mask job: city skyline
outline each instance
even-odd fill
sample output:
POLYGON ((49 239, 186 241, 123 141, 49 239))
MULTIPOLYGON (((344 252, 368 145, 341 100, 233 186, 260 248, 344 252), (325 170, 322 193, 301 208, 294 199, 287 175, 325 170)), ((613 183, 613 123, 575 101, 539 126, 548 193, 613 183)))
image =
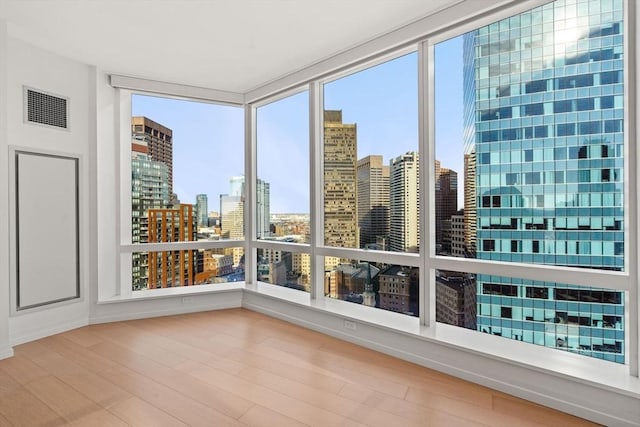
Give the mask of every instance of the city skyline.
MULTIPOLYGON (((132 116, 145 116, 173 130, 174 153, 173 180, 174 190, 181 202, 196 204, 196 194, 207 194, 209 201, 209 210, 218 211, 215 202, 226 190, 230 177, 244 175, 244 114, 242 108, 209 103, 133 94, 132 99, 132 116)), ((342 110, 344 123, 355 123, 358 128, 358 161, 369 155, 382 155, 384 165, 389 166, 392 159, 408 152, 418 151, 418 55, 414 52, 327 83, 324 88, 324 110, 342 110)), ((304 91, 258 108, 257 119, 257 178, 271 184, 271 211, 275 213, 309 213, 309 166, 308 91, 304 91)), ((436 92, 436 141, 447 141, 446 150, 436 148, 436 153, 443 166, 457 172, 462 187, 463 159, 458 155, 462 146, 462 88, 458 83, 462 77, 462 38, 458 37, 450 41, 453 48, 438 54, 436 69, 447 70, 448 78, 437 83, 447 92, 436 92)), ((459 194, 459 206, 463 204, 459 194)))

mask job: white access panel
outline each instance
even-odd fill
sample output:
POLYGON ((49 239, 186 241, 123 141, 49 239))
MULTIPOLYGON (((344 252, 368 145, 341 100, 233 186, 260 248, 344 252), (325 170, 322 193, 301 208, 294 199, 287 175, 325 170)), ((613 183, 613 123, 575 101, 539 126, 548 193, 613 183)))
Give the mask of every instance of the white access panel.
POLYGON ((21 151, 15 150, 15 258, 16 310, 28 309, 80 297, 79 268, 79 243, 78 158, 44 153, 21 151))

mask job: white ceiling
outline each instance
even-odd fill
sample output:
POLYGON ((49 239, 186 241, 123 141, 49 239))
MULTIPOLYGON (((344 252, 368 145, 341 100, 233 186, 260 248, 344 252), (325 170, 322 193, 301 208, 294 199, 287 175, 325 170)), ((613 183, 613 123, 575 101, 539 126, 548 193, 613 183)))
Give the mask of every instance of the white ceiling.
POLYGON ((6 20, 9 35, 78 61, 96 66, 108 72, 156 80, 244 93, 258 86, 409 23, 455 3, 460 0, 0 0, 0 18, 6 20))

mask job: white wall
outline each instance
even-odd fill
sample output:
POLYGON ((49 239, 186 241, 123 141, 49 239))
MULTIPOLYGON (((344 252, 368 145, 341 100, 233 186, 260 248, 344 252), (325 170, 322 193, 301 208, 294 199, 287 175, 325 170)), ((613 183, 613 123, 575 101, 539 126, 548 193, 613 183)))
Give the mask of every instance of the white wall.
MULTIPOLYGON (((39 308, 17 312, 9 316, 9 342, 13 345, 87 324, 89 306, 87 296, 89 263, 88 250, 90 246, 88 220, 89 169, 87 163, 90 137, 89 128, 89 118, 92 113, 89 104, 89 67, 43 50, 7 36, 7 60, 2 62, 6 64, 7 70, 6 100, 7 138, 3 138, 1 150, 6 157, 9 146, 38 151, 58 153, 80 158, 79 170, 80 256, 80 298, 39 308), (69 98, 70 119, 69 131, 25 123, 23 117, 23 85, 43 91, 69 98)), ((47 228, 55 225, 47 222, 47 212, 42 212, 41 221, 33 226, 41 228, 43 239, 47 239, 47 228)), ((10 179, 1 181, 2 194, 12 194, 10 179)), ((10 305, 15 309, 15 284, 12 279, 10 305)), ((2 256, 2 263, 12 262, 10 257, 2 256)), ((14 161, 3 156, 3 164, 14 161)), ((43 276, 43 286, 47 286, 46 281, 51 279, 43 276)), ((51 286, 64 287, 62 283, 52 283, 51 286)), ((9 199, 10 210, 14 208, 13 200, 9 199)), ((9 263, 9 268, 1 270, 10 272, 12 267, 9 263)), ((15 248, 8 247, 12 255, 15 248)), ((15 227, 15 223, 9 223, 9 227, 15 227)), ((43 251, 42 257, 48 255, 43 251)))
POLYGON ((1 274, 0 279, 0 320, 0 359, 13 355, 9 342, 9 247, 8 193, 8 169, 8 150, 7 146, 6 111, 6 76, 8 57, 6 23, 0 19, 0 166, 0 170, 4 172, 0 174, 0 243, 0 270, 1 274))
MULTIPOLYGON (((0 22, 0 162, 3 166, 0 176, 0 199, 9 203, 0 203, 0 241, 7 242, 15 225, 9 212, 14 208, 9 170, 9 147, 63 154, 80 157, 80 268, 81 298, 28 310, 15 312, 15 284, 10 274, 15 250, 9 243, 0 246, 0 269, 3 275, 0 281, 0 353, 0 359, 13 355, 12 346, 92 323, 241 306, 242 290, 238 289, 212 294, 198 295, 184 304, 180 295, 160 298, 113 303, 97 303, 119 297, 118 278, 120 269, 117 220, 119 213, 119 141, 128 137, 128 125, 121 127, 119 122, 121 113, 129 114, 128 100, 120 97, 119 91, 110 87, 108 75, 95 67, 73 61, 10 37, 4 22, 0 22), (23 85, 69 98, 70 131, 23 123, 23 85)), ((42 212, 42 223, 33 225, 41 228, 44 239, 48 228, 47 214, 42 212)), ((48 278, 43 277, 43 285, 47 285, 48 278)))

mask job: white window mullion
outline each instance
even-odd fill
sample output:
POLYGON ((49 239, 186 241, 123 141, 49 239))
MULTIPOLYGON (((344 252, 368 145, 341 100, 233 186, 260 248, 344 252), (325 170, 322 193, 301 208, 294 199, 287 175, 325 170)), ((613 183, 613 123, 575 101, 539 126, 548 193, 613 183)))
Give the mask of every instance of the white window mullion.
POLYGON ((429 326, 435 326, 436 316, 435 272, 430 262, 431 255, 435 253, 435 226, 435 190, 432 179, 434 175, 435 146, 434 115, 434 80, 433 47, 426 42, 421 42, 418 49, 418 82, 419 94, 418 98, 419 126, 419 167, 421 172, 419 177, 420 189, 420 238, 421 258, 424 260, 420 269, 420 285, 419 289, 420 313, 420 323, 429 326))
POLYGON ((257 154, 256 145, 257 126, 256 119, 256 107, 251 105, 245 105, 244 109, 245 115, 245 181, 244 220, 245 238, 244 245, 245 267, 244 271, 246 283, 253 283, 255 272, 257 267, 256 260, 256 247, 250 243, 256 241, 256 173, 256 152, 257 154))
POLYGON ((637 170, 640 163, 640 151, 636 147, 636 142, 640 136, 638 125, 640 121, 640 110, 636 106, 637 77, 636 72, 637 45, 636 22, 640 17, 640 13, 635 1, 627 1, 625 5, 625 56, 624 71, 625 91, 624 122, 625 148, 626 152, 624 165, 626 186, 625 202, 625 249, 626 256, 625 267, 631 279, 632 284, 626 306, 627 319, 625 339, 628 355, 630 375, 638 377, 640 373, 640 323, 640 317, 638 311, 640 304, 640 293, 637 289, 640 285, 640 271, 638 267, 639 244, 638 227, 640 223, 640 199, 638 195, 640 175, 637 170))
POLYGON ((117 181, 116 188, 120 188, 120 193, 117 199, 118 206, 116 208, 120 215, 115 236, 119 250, 120 256, 116 257, 117 268, 120 273, 118 287, 120 296, 129 298, 132 294, 132 258, 130 253, 123 252, 122 245, 132 244, 132 225, 131 220, 132 216, 131 199, 131 120, 132 112, 130 91, 119 89, 114 97, 117 101, 115 116, 118 121, 116 128, 119 132, 118 137, 119 144, 116 144, 116 156, 119 160, 118 171, 114 176, 117 181))
POLYGON ((466 273, 484 274, 561 283, 627 291, 631 290, 635 285, 628 273, 588 268, 580 268, 550 265, 503 262, 498 262, 490 260, 438 256, 431 258, 429 262, 432 267, 444 270, 458 271, 466 273))
POLYGON ((323 243, 324 237, 323 209, 322 190, 323 186, 322 175, 322 125, 323 110, 322 87, 318 82, 314 82, 309 85, 309 158, 310 221, 311 271, 311 300, 320 300, 324 299, 324 258, 316 252, 318 245, 323 243))

